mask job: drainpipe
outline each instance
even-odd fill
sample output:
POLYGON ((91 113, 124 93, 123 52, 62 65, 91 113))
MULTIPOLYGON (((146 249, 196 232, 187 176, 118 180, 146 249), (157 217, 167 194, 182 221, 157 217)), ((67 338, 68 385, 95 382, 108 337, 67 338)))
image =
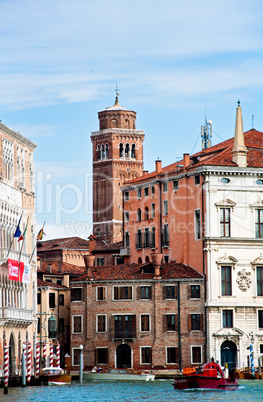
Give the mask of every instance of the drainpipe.
MULTIPOLYGON (((206 304, 207 296, 207 283, 206 272, 205 265, 206 267, 205 260, 205 255, 207 255, 205 249, 205 243, 204 239, 205 233, 205 206, 204 187, 205 178, 203 175, 202 190, 202 215, 201 213, 202 219, 202 228, 201 226, 202 231, 203 255, 203 273, 205 278, 204 279, 204 301, 206 304)), ((205 361, 207 361, 207 307, 205 304, 205 315, 204 313, 205 319, 205 349, 204 347, 205 353, 205 361)), ((210 216, 208 219, 210 220, 210 216)))
POLYGON ((180 281, 177 282, 178 286, 178 338, 179 356, 179 371, 182 372, 182 361, 181 344, 181 326, 180 309, 180 281))

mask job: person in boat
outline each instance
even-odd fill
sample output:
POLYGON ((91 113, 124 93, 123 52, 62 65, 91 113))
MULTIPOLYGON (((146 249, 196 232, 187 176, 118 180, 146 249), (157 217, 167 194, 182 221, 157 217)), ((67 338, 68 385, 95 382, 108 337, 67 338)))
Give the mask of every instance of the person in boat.
POLYGON ((96 371, 97 373, 97 367, 96 366, 92 368, 91 372, 95 373, 96 371))

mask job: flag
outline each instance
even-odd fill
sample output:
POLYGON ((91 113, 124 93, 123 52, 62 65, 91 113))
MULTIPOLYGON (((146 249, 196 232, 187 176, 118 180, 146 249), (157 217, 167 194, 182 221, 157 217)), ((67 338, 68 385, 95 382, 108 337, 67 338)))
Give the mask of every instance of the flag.
POLYGON ((42 240, 44 235, 45 235, 44 230, 45 221, 43 225, 43 226, 38 233, 37 237, 38 238, 36 239, 41 241, 42 240))
POLYGON ((25 236, 27 230, 28 222, 29 217, 28 217, 25 229, 24 230, 23 234, 21 234, 18 240, 18 242, 22 240, 24 240, 25 236))
POLYGON ((15 237, 16 237, 20 238, 21 234, 20 226, 20 222, 22 217, 22 214, 21 216, 18 223, 14 236, 15 237))

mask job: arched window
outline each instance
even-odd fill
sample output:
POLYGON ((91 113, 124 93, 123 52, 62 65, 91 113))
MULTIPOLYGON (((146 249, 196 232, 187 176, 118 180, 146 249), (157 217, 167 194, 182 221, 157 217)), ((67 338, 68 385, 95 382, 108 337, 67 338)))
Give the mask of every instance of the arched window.
POLYGON ((101 146, 101 158, 104 159, 105 159, 105 149, 103 143, 101 146))
POLYGON ((130 154, 130 145, 127 143, 125 147, 125 158, 129 158, 130 154))
POLYGON ((108 159, 108 145, 106 142, 105 149, 105 158, 108 159))
POLYGON ((136 152, 135 154, 136 146, 135 144, 132 144, 131 153, 131 158, 134 158, 135 160, 136 156, 136 152))
POLYGON ((120 143, 119 146, 119 157, 122 157, 120 158, 124 157, 124 148, 123 143, 120 143))
POLYGON ((145 263, 149 263, 150 262, 149 257, 150 256, 146 256, 145 261, 145 263))
POLYGON ((145 207, 145 220, 148 220, 149 218, 149 208, 147 207, 145 207))
POLYGON ((142 262, 142 260, 140 256, 138 259, 138 263, 141 264, 142 262))
POLYGON ((97 148, 97 155, 99 161, 101 158, 101 152, 100 145, 98 145, 97 148))
POLYGON ((137 211, 137 221, 141 221, 141 210, 140 207, 137 211))

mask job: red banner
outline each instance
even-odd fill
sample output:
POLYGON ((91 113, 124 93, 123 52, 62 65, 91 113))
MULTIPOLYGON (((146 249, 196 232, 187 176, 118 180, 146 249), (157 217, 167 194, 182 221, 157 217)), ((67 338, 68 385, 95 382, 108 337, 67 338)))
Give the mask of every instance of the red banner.
POLYGON ((13 260, 9 259, 8 260, 8 264, 9 278, 10 280, 19 281, 19 270, 18 261, 13 260))

